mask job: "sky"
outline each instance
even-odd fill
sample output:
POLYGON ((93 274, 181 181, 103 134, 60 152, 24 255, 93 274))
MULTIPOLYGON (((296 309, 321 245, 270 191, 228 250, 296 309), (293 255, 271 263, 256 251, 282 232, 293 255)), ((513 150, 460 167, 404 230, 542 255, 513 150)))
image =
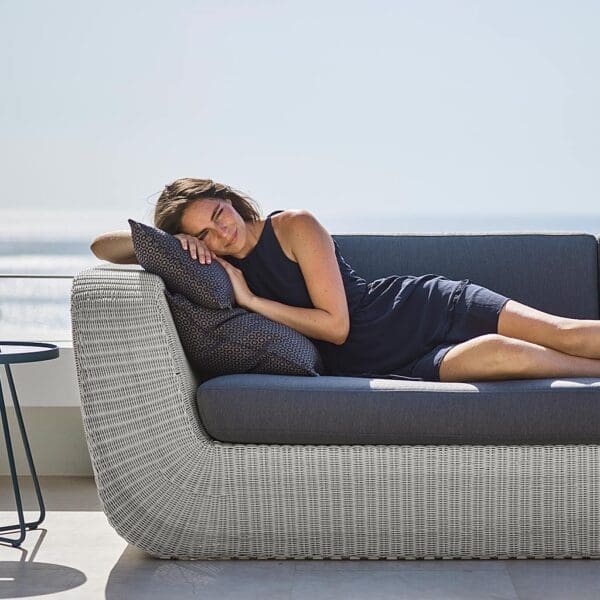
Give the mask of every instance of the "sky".
POLYGON ((0 214, 87 214, 89 222, 108 214, 137 219, 151 223, 153 204, 164 185, 180 177, 210 178, 252 195, 265 214, 276 209, 303 208, 331 221, 337 216, 385 221, 410 215, 600 214, 600 79, 597 75, 600 53, 600 3, 591 1, 362 1, 150 1, 0 0, 0 36, 2 40, 2 92, 0 96, 0 214))

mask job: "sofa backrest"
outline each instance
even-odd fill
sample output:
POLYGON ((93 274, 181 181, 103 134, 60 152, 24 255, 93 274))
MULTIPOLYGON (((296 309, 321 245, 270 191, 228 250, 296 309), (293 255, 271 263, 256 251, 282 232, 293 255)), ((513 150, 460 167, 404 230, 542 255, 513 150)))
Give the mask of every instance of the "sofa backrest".
POLYGON ((598 260, 598 238, 590 233, 491 233, 482 234, 336 234, 331 236, 336 240, 345 259, 360 276, 370 281, 392 274, 405 275, 440 274, 452 279, 468 278, 472 282, 494 290, 517 301, 555 315, 584 319, 599 319, 598 260))

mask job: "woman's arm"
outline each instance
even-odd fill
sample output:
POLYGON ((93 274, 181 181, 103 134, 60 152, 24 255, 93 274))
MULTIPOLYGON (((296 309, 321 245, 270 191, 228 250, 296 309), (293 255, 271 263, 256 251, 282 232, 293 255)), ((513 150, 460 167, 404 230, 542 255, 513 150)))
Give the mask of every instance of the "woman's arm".
POLYGON ((270 319, 284 324, 310 338, 322 340, 338 345, 344 344, 349 332, 338 325, 337 318, 325 310, 316 308, 306 308, 290 306, 273 300, 255 296, 252 301, 246 308, 270 319))
POLYGON ((253 297, 248 309, 289 326, 303 334, 314 339, 320 339, 339 345, 344 343, 349 333, 350 321, 346 296, 332 238, 327 231, 310 212, 302 210, 291 213, 282 229, 289 246, 301 269, 314 308, 295 307, 260 297, 253 297))
POLYGON ((124 230, 109 232, 102 234, 94 239, 90 247, 91 250, 96 257, 100 259, 119 264, 139 264, 135 254, 130 231, 124 230))

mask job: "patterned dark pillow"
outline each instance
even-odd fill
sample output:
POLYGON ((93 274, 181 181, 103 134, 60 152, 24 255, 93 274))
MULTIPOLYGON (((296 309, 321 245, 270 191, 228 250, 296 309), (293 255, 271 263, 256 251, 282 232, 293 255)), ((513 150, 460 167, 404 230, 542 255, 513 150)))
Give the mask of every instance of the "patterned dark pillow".
POLYGON ((317 349, 309 339, 290 327, 239 307, 218 310, 196 305, 180 294, 165 289, 165 294, 185 353, 196 375, 202 380, 221 375, 237 373, 253 373, 316 376, 324 372, 322 359, 317 349))
POLYGON ((194 303, 205 307, 217 309, 231 308, 236 302, 230 277, 220 263, 214 260, 209 264, 201 264, 182 248, 180 241, 174 236, 154 227, 129 219, 135 254, 139 263, 144 269, 161 277, 168 289, 183 295, 194 303))

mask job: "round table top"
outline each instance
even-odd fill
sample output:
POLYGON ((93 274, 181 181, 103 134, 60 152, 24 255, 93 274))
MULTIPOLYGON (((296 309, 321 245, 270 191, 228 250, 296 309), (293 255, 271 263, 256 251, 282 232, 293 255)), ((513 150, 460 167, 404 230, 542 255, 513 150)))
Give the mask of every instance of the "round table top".
POLYGON ((49 343, 41 342, 11 341, 0 341, 0 364, 8 364, 43 361, 59 357, 59 349, 57 345, 49 343))

